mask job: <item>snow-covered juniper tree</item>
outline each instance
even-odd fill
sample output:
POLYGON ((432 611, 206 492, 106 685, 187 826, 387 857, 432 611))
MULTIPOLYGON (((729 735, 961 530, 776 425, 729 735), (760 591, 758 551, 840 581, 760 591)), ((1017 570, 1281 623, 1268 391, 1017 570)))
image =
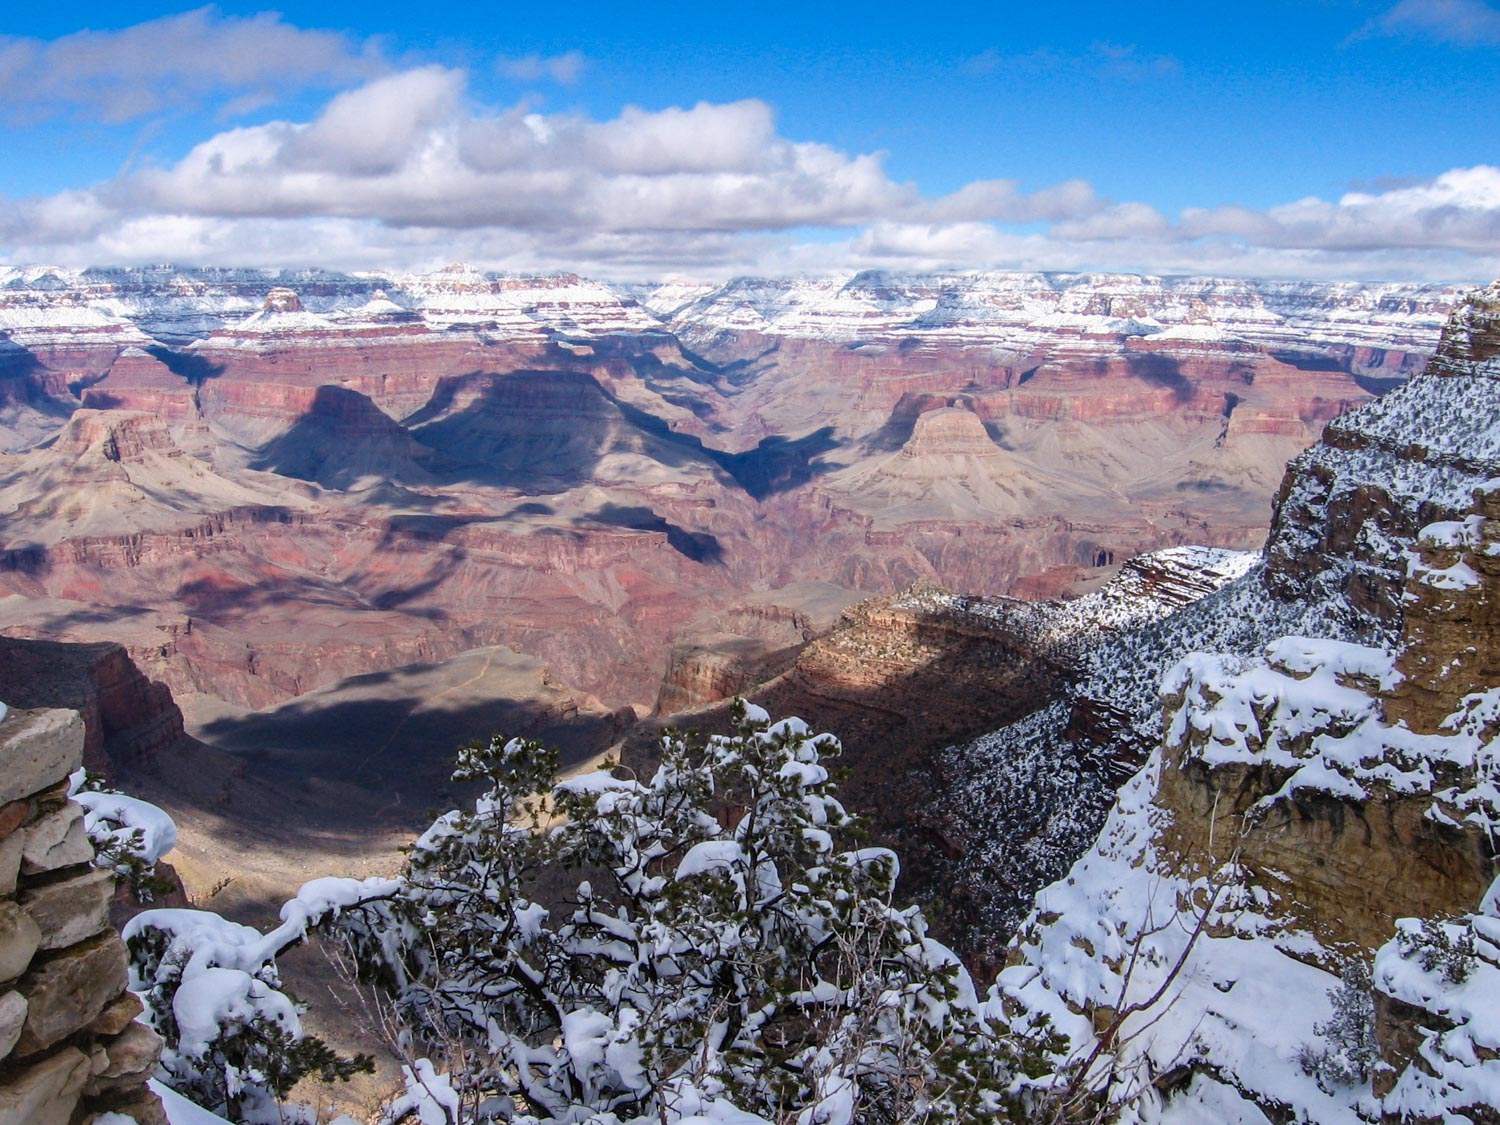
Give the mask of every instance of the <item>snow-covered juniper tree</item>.
POLYGON ((145 1019, 164 1040, 159 1077, 164 1084, 228 1120, 247 1125, 311 1125, 319 1119, 312 1108, 285 1101, 296 1082, 311 1074, 328 1084, 374 1068, 370 1056, 342 1057, 317 1036, 306 1034, 301 1021, 302 1007, 282 989, 276 957, 305 938, 310 927, 343 908, 397 892, 400 884, 390 879, 321 878, 303 885, 297 897, 282 906, 282 924, 265 933, 204 910, 167 908, 146 911, 132 918, 121 931, 130 957, 131 988, 145 1003, 145 1019))
POLYGON ((447 813, 416 842, 400 895, 343 913, 338 924, 362 964, 382 978, 422 1060, 407 1102, 432 1120, 658 1124, 682 1120, 846 1125, 850 1122, 989 1122, 1005 1114, 1015 1062, 1008 1042, 995 1033, 958 958, 929 937, 920 909, 892 905, 898 859, 887 849, 849 846, 854 821, 838 801, 823 760, 840 749, 835 738, 737 701, 732 735, 666 734, 661 766, 647 782, 604 769, 553 785, 556 755, 536 742, 497 739, 462 752, 457 778, 487 785, 473 812, 447 813), (543 890, 568 871, 567 892, 543 890))

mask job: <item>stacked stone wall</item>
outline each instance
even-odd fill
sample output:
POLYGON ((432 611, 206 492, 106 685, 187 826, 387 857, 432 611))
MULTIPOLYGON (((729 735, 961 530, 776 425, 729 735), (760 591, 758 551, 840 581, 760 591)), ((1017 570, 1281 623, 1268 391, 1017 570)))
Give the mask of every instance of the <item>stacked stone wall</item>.
POLYGON ((82 807, 68 798, 68 775, 81 765, 85 738, 84 722, 76 711, 42 709, 11 711, 0 720, 0 1125, 85 1125, 115 1113, 145 1125, 167 1125, 159 1099, 144 1085, 157 1066, 162 1044, 154 1032, 136 1019, 143 1006, 127 988, 127 950, 108 920, 115 877, 93 865, 94 852, 85 830, 82 807))

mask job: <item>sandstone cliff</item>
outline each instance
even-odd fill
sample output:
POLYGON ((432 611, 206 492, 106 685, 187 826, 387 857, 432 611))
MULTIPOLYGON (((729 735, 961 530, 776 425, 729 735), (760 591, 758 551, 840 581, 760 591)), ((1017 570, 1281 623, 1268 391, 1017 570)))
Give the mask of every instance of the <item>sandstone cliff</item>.
MULTIPOLYGON (((1035 902, 998 989, 1018 1024, 1044 1013, 1115 1101, 1151 1119, 1160 1113, 1215 1114, 1246 1120, 1390 1121, 1495 1120, 1500 1033, 1489 1017, 1500 997, 1496 950, 1497 686, 1496 602, 1500 600, 1500 433, 1495 426, 1495 287, 1453 317, 1431 371, 1376 404, 1342 417, 1287 473, 1269 543, 1267 568, 1186 611, 1162 635, 1133 642, 1155 670, 1164 646, 1175 662, 1161 685, 1162 719, 1149 760, 1121 793, 1095 845, 1035 902), (1249 614, 1255 622, 1226 627, 1204 617, 1249 614)), ((1123 718, 1104 738, 1105 749, 1148 735, 1131 679, 1109 681, 1097 672, 1083 683, 1123 718)), ((1013 730, 997 740, 1013 748, 1025 735, 1013 730)))

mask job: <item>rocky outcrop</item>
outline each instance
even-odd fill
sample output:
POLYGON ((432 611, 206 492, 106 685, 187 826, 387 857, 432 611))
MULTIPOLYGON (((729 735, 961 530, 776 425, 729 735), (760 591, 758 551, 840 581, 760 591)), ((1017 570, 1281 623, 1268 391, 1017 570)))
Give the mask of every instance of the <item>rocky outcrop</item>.
POLYGON ((1500 486, 1491 480, 1476 490, 1474 509, 1462 519, 1435 523, 1423 529, 1408 560, 1408 578, 1403 599, 1405 642, 1397 666, 1402 678, 1384 707, 1391 721, 1421 732, 1436 732, 1446 717, 1460 710, 1465 697, 1475 685, 1500 685, 1500 545, 1500 486))
POLYGON ((16 1125, 66 1125, 120 1113, 143 1125, 166 1125, 165 1111, 146 1083, 156 1067, 162 1044, 151 1029, 133 1021, 141 1006, 127 990, 126 951, 119 935, 109 928, 110 874, 92 868, 93 848, 83 830, 82 810, 67 798, 67 777, 82 761, 85 734, 83 720, 72 711, 15 710, 0 718, 0 761, 5 774, 0 811, 0 980, 0 1122, 16 1125))
MULTIPOLYGON (((1492 355, 1500 333, 1493 287, 1453 317, 1433 372, 1329 426, 1324 440, 1290 468, 1271 535, 1267 570, 1182 613, 1151 641, 1183 655, 1162 681, 1159 747, 1121 792, 1095 844, 1038 898, 998 984, 1016 1026, 1043 1012, 1083 1056, 1096 1051, 1113 1060, 1103 1094, 1117 1105, 1181 1101, 1180 1113, 1329 1122, 1491 1120, 1500 1068, 1500 1033, 1489 1016, 1500 1001, 1496 765, 1500 744, 1500 634, 1495 627, 1500 533, 1492 355), (1249 609, 1261 620, 1257 631, 1205 620, 1200 609, 1229 615, 1249 609), (1380 1064, 1371 1071, 1360 1043, 1372 1043, 1380 1064)), ((1118 679, 1100 697, 1118 704, 1135 696, 1118 679)))
POLYGON ((792 658, 786 651, 752 638, 722 635, 696 638, 692 643, 672 646, 654 711, 659 715, 673 715, 741 695, 756 685, 783 671, 792 658))
POLYGON ((1290 465, 1275 502, 1272 532, 1267 544, 1268 582, 1281 597, 1304 597, 1317 590, 1346 601, 1357 614, 1368 617, 1377 636, 1391 637, 1399 628, 1405 572, 1405 547, 1426 524, 1467 514, 1473 488, 1500 472, 1500 439, 1492 423, 1500 408, 1500 368, 1489 358, 1496 344, 1493 310, 1500 301, 1500 286, 1480 292, 1454 314, 1427 375, 1408 383, 1377 402, 1329 423, 1320 442, 1290 465))
POLYGON ((0 637, 0 678, 13 706, 28 708, 61 708, 81 713, 84 728, 83 763, 93 770, 112 775, 116 770, 142 767, 189 743, 182 714, 166 685, 147 679, 122 646, 114 643, 78 644, 0 637))
POLYGON ((922 413, 915 423, 912 436, 902 448, 902 455, 911 459, 929 456, 968 456, 985 457, 998 455, 1000 451, 986 431, 980 418, 968 409, 944 408, 922 413))

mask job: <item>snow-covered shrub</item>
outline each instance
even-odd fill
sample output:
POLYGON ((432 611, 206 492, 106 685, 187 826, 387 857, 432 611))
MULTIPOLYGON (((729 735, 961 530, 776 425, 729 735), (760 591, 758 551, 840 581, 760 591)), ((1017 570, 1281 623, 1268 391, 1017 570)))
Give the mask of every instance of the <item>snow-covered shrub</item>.
POLYGON ((370 1057, 342 1058, 320 1039, 303 1031, 298 1003, 283 991, 274 957, 306 935, 308 924, 338 905, 393 889, 391 881, 319 880, 304 886, 302 894, 282 909, 283 924, 267 934, 202 910, 164 909, 145 911, 126 924, 123 934, 130 957, 131 988, 146 1004, 145 1018, 164 1040, 160 1076, 165 1084, 196 1103, 234 1121, 260 1125, 283 1125, 312 1120, 300 1108, 283 1104, 292 1087, 303 1077, 315 1073, 326 1083, 374 1068, 370 1057))
POLYGON ((772 725, 763 710, 738 702, 731 736, 666 735, 661 767, 647 782, 600 770, 553 785, 556 755, 535 742, 496 739, 462 752, 456 778, 487 785, 473 812, 447 813, 416 842, 400 896, 343 913, 338 925, 363 965, 384 981, 411 1033, 413 1053, 438 1060, 402 1103, 436 1121, 674 1122, 679 1120, 847 1125, 851 1122, 990 1122, 1003 1114, 1010 1077, 1009 1048, 985 1018, 968 975, 951 952, 928 937, 921 909, 892 906, 898 859, 886 849, 849 846, 854 823, 837 799, 822 759, 839 751, 837 740, 791 718, 772 725))
POLYGON ((1354 957, 1345 964, 1339 986, 1327 992, 1333 1011, 1328 1020, 1314 1024, 1313 1031, 1320 1041, 1304 1045, 1297 1059, 1304 1072, 1313 1077, 1324 1092, 1332 1094, 1341 1087, 1361 1086, 1369 1081, 1378 1056, 1374 1025, 1375 1014, 1370 970, 1363 960, 1354 957))
POLYGON ((129 887, 138 902, 149 903, 174 889, 176 882, 157 873, 157 863, 176 845, 177 829, 170 816, 157 806, 108 787, 100 775, 81 769, 70 776, 70 797, 84 808, 85 829, 95 850, 95 865, 115 872, 129 887))

